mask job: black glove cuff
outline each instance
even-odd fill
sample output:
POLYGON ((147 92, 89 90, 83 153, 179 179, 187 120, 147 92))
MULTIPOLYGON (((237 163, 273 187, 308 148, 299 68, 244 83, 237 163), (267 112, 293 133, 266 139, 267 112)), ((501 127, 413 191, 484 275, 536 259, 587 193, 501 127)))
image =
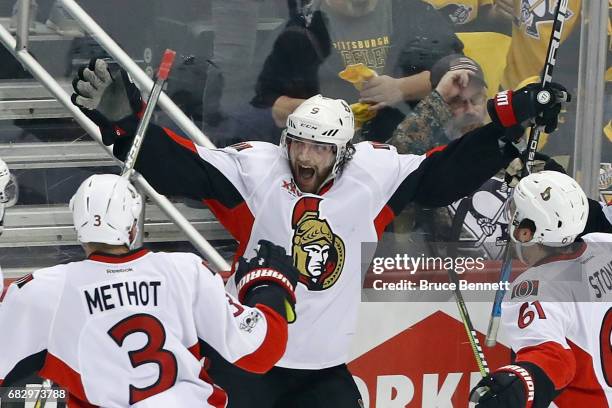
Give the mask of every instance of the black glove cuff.
POLYGON ((543 370, 538 366, 529 362, 519 362, 514 364, 525 369, 529 372, 534 383, 535 395, 533 402, 532 408, 547 408, 553 400, 559 395, 560 391, 556 390, 553 383, 543 370))
POLYGON ((105 128, 100 128, 105 146, 108 145, 114 144, 113 152, 116 157, 121 160, 125 160, 127 154, 131 147, 133 139, 132 135, 135 135, 139 122, 139 118, 134 114, 126 117, 116 122, 105 128))
POLYGON ((287 293, 283 289, 275 285, 272 284, 268 285, 260 285, 252 288, 244 295, 244 299, 241 303, 247 306, 254 307, 258 304, 262 304, 269 307, 287 319, 285 305, 285 300, 287 297, 287 293))

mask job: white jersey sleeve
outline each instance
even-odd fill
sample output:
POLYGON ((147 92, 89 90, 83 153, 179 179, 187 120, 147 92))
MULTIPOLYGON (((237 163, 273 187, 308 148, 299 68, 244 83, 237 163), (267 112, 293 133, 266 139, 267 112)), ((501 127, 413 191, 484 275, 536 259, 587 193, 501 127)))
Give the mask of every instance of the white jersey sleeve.
POLYGON ((237 189, 244 200, 250 202, 254 191, 258 189, 261 183, 265 180, 266 176, 279 160, 286 160, 283 155, 279 153, 279 146, 264 142, 243 142, 235 145, 220 149, 210 149, 206 147, 196 146, 197 152, 201 159, 205 161, 214 167, 237 189))
POLYGON ((227 360, 248 371, 259 373, 264 373, 274 366, 284 353, 288 335, 286 320, 273 310, 265 306, 250 307, 243 305, 236 299, 225 291, 223 280, 206 268, 200 262, 197 286, 195 293, 194 310, 194 315, 198 336, 212 346, 227 360))
POLYGON ((356 145, 357 153, 356 151, 355 163, 372 176, 378 185, 380 202, 383 204, 387 202, 410 173, 417 169, 421 163, 426 159, 425 155, 420 156, 407 154, 399 154, 394 146, 386 144, 373 142, 363 142, 356 145))
POLYGON ((27 275, 11 284, 0 309, 0 333, 0 349, 4 350, 0 359, 0 384, 4 381, 7 375, 12 372, 12 376, 17 377, 32 374, 28 372, 21 373, 13 371, 19 362, 26 360, 35 366, 42 366, 45 352, 47 348, 50 330, 60 295, 57 289, 61 285, 62 275, 50 273, 44 274, 36 273, 27 275))

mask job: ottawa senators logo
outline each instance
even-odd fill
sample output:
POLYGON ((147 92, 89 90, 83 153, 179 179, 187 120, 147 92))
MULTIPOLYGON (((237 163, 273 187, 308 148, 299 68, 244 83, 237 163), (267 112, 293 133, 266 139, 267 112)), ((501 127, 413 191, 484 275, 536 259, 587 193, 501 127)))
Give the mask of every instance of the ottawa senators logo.
MULTIPOLYGON (((520 10, 519 15, 515 17, 515 24, 520 27, 524 27, 525 33, 531 37, 538 39, 540 39, 540 35, 539 24, 552 24, 557 3, 557 0, 520 0, 520 10)), ((569 20, 574 14, 568 9, 564 20, 569 20)))
POLYGON ((539 288, 539 280, 525 280, 513 286, 511 299, 519 298, 518 299, 526 298, 530 296, 537 296, 539 288))
POLYGON ((551 187, 547 187, 544 191, 545 192, 540 193, 541 198, 545 201, 546 201, 550 200, 551 194, 550 195, 551 187))
POLYGON ((292 217, 292 225, 294 232, 292 243, 292 255, 294 264, 300 273, 299 281, 310 290, 317 291, 328 289, 337 281, 343 269, 345 257, 345 247, 341 238, 334 234, 328 222, 319 216, 319 206, 321 199, 314 197, 303 197, 295 205, 292 217))

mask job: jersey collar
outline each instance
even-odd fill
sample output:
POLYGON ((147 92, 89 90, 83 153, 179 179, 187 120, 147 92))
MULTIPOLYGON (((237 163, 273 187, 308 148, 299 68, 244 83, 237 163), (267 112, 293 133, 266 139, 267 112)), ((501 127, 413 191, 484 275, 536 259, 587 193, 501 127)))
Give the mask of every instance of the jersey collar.
POLYGON ((150 252, 147 248, 138 248, 127 253, 119 255, 96 252, 92 253, 88 258, 90 260, 105 263, 117 264, 129 262, 138 259, 142 257, 150 252))
POLYGON ((330 190, 334 183, 334 179, 332 179, 322 184, 317 194, 321 196, 323 195, 330 190))
POLYGON ((578 246, 575 251, 568 253, 557 255, 552 255, 545 258, 537 262, 534 266, 535 267, 554 262, 558 261, 569 260, 573 260, 579 258, 585 251, 587 247, 586 243, 580 242, 578 246))

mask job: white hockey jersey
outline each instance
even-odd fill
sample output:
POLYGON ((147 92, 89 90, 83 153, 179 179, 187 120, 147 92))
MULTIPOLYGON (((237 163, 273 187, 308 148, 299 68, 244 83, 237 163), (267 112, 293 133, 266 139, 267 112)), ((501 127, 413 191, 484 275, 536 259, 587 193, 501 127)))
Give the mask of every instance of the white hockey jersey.
MULTIPOLYGON (((160 193, 190 197, 204 202, 240 244, 236 255, 254 256, 258 241, 263 238, 283 247, 292 256, 301 276, 296 291, 296 322, 290 325, 287 351, 277 366, 301 369, 319 369, 346 363, 351 338, 356 328, 357 309, 361 298, 361 284, 362 242, 376 243, 385 227, 408 202, 415 201, 427 206, 444 206, 473 191, 519 153, 511 145, 501 151, 496 137, 504 133, 493 125, 489 125, 451 144, 445 149, 429 156, 399 155, 394 147, 379 143, 363 142, 356 145, 356 151, 338 178, 321 188, 317 194, 305 194, 295 185, 285 152, 279 146, 262 142, 244 142, 222 149, 210 149, 198 146, 167 129, 152 126, 143 143, 136 168, 160 193)), ((131 141, 128 136, 115 141, 114 152, 119 158, 128 151, 131 141)), ((133 120, 129 123, 120 123, 119 134, 131 134, 137 123, 133 120)))
MULTIPOLYGON (((253 148, 237 151, 233 149, 217 150, 198 148, 200 156, 217 168, 237 187, 243 197, 247 197, 247 203, 255 221, 245 251, 246 258, 253 256, 259 240, 263 238, 282 246, 291 254, 301 274, 300 283, 296 288, 296 321, 289 326, 289 338, 286 353, 277 365, 286 368, 317 369, 339 365, 347 361, 351 337, 355 330, 361 286, 361 243, 378 241, 376 225, 387 202, 402 180, 419 166, 425 156, 401 156, 389 147, 377 150, 369 143, 359 144, 354 158, 342 175, 327 191, 319 195, 301 193, 293 181, 288 162, 282 155, 278 146, 265 143, 251 143, 253 148), (390 173, 396 177, 384 177, 390 173)), ((228 290, 235 293, 234 280, 229 280, 228 290)))
POLYGON ((542 369, 553 383, 556 390, 564 390, 553 402, 560 408, 588 407, 593 408, 608 408, 612 403, 612 235, 599 233, 584 236, 584 242, 574 254, 549 258, 529 269, 514 282, 502 305, 502 328, 516 357, 517 362, 523 361, 533 363, 542 369))
POLYGON ((140 249, 123 256, 93 255, 86 260, 36 271, 12 284, 0 309, 0 384, 23 361, 45 360, 40 375, 67 389, 70 394, 70 407, 102 406, 107 407, 226 407, 226 396, 222 390, 209 382, 200 362, 198 338, 204 339, 229 361, 246 370, 262 373, 271 368, 284 352, 287 335, 287 321, 271 309, 260 305, 256 308, 245 307, 225 292, 222 279, 203 266, 201 259, 193 254, 179 253, 155 253, 140 249))

